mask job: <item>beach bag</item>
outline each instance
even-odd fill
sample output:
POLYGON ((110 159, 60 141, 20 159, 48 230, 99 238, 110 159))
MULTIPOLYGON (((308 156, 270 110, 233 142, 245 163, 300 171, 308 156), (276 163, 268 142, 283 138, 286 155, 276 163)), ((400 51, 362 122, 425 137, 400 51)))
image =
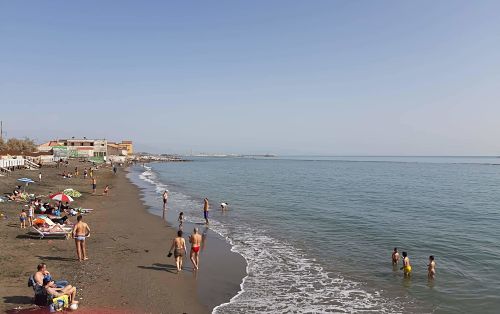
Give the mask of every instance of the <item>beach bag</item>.
POLYGON ((66 295, 65 295, 55 298, 52 299, 52 303, 50 304, 49 309, 52 312, 58 312, 62 311, 69 306, 69 297, 66 295))

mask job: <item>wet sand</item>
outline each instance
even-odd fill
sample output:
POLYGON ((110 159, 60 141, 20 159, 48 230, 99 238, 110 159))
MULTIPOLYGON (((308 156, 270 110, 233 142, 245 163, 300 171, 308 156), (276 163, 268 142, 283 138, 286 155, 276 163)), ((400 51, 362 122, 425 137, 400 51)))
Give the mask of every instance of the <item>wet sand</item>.
MULTIPOLYGON (((26 237, 27 229, 19 229, 18 213, 25 203, 9 202, 0 204, 0 210, 7 218, 0 218, 0 297, 0 312, 16 309, 32 309, 33 290, 27 286, 27 277, 36 271, 36 265, 41 262, 48 263, 48 269, 56 279, 65 279, 78 288, 77 298, 80 302, 79 312, 97 312, 107 311, 139 313, 208 313, 217 304, 229 299, 235 291, 226 295, 206 295, 203 291, 221 291, 211 288, 209 271, 217 260, 206 259, 206 269, 202 269, 197 277, 193 274, 189 260, 185 260, 187 268, 180 274, 176 274, 173 258, 165 257, 176 230, 154 215, 148 214, 141 200, 138 188, 127 180, 125 169, 120 168, 115 176, 109 167, 94 171, 98 181, 97 194, 91 195, 90 179, 83 179, 82 172, 84 167, 88 167, 87 163, 75 163, 66 168, 42 168, 43 180, 28 187, 28 192, 45 195, 71 187, 82 192, 83 196, 75 200, 74 205, 94 209, 93 213, 83 216, 92 230, 91 237, 87 239, 89 261, 77 262, 73 240, 58 240, 34 239, 26 237), (63 179, 59 174, 64 170, 74 170, 75 164, 80 168, 79 178, 63 179), (109 196, 102 196, 105 184, 111 185, 109 196)), ((22 170, 0 178, 0 192, 11 192, 17 183, 16 179, 24 176, 36 179, 39 171, 22 170)), ((221 247, 220 255, 213 250, 219 257, 223 257, 225 248, 221 247)), ((235 287, 233 277, 231 286, 235 287)))

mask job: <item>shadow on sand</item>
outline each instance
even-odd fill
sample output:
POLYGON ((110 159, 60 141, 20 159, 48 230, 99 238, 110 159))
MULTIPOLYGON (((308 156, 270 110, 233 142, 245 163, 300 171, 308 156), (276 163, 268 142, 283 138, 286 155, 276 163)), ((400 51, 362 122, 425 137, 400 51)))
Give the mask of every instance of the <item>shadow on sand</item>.
POLYGON ((177 269, 175 265, 171 265, 165 264, 156 263, 150 266, 136 266, 139 268, 144 269, 161 271, 165 271, 176 274, 177 273, 177 269))
POLYGON ((74 258, 70 258, 55 256, 35 256, 38 258, 42 260, 59 261, 75 261, 78 259, 74 258))
POLYGON ((32 304, 33 302, 33 298, 28 296, 7 296, 3 297, 3 302, 6 304, 32 304))

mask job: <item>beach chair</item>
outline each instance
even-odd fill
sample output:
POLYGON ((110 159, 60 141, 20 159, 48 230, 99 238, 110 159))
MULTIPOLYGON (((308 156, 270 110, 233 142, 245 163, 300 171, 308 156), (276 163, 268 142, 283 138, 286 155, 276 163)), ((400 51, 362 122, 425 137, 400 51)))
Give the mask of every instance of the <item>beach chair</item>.
POLYGON ((71 230, 55 231, 43 231, 39 229, 32 226, 32 231, 27 234, 33 234, 38 235, 40 239, 49 238, 63 238, 67 239, 69 238, 71 234, 71 230))

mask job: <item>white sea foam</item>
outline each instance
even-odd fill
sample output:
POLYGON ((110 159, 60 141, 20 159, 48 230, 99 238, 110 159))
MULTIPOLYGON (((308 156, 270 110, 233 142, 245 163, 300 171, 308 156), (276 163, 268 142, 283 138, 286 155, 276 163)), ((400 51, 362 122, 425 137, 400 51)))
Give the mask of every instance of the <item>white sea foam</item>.
MULTIPOLYGON (((359 313, 402 313, 396 301, 384 298, 377 292, 369 292, 362 284, 325 271, 321 265, 294 246, 267 235, 265 230, 241 222, 236 225, 227 226, 217 220, 211 219, 210 229, 225 238, 231 244, 231 250, 238 253, 244 257, 247 263, 246 271, 247 275, 242 281, 239 293, 229 301, 214 308, 212 312, 216 314, 235 313, 359 313)), ((199 217, 190 215, 190 208, 194 208, 195 202, 187 196, 181 193, 170 192, 179 204, 179 210, 184 211, 187 220, 196 223, 203 222, 199 217)), ((138 176, 143 180, 154 185, 156 193, 161 193, 168 187, 160 181, 155 173, 150 167, 138 176)))

